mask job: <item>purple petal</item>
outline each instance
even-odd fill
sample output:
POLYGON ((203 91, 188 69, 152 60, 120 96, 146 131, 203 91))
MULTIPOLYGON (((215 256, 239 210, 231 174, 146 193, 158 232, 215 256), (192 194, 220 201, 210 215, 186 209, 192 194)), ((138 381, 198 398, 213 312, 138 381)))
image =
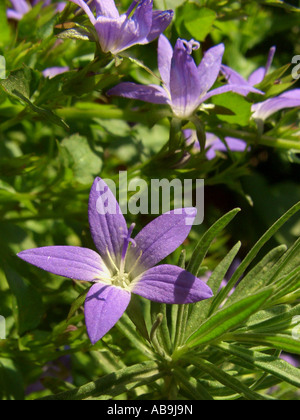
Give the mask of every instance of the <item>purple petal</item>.
POLYGON ((86 4, 84 0, 69 0, 71 1, 83 9, 89 18, 92 24, 95 25, 96 19, 88 5, 86 4))
POLYGON ((111 258, 118 267, 119 267, 125 237, 127 237, 128 233, 126 222, 117 201, 115 197, 105 182, 100 178, 96 178, 91 189, 89 201, 89 220, 91 233, 95 244, 107 266, 113 268, 111 265, 111 258))
POLYGON ((213 86, 216 81, 220 71, 225 48, 223 44, 220 44, 208 50, 205 54, 198 68, 202 93, 207 92, 213 86))
POLYGON ((97 19, 99 16, 103 16, 113 18, 117 18, 119 17, 119 13, 115 5, 115 4, 114 0, 94 0, 94 4, 96 8, 96 13, 97 19))
POLYGON ((152 20, 152 2, 148 0, 140 4, 131 18, 128 18, 125 14, 115 19, 104 17, 99 17, 95 25, 101 47, 104 52, 109 52, 116 54, 136 44, 143 43, 151 28, 152 20))
POLYGON ((160 36, 166 29, 170 24, 172 20, 174 15, 174 11, 170 10, 166 10, 168 11, 153 11, 152 18, 152 25, 149 33, 147 36, 147 42, 151 42, 160 36))
POLYGON ((274 57, 274 56, 276 52, 276 47, 274 46, 270 48, 267 61, 265 68, 265 76, 266 76, 272 64, 274 57))
POLYGON ((157 302, 171 304, 183 304, 192 303, 211 298, 213 294, 210 288, 206 284, 205 282, 181 268, 170 265, 161 265, 151 269, 142 274, 132 285, 132 292, 150 300, 157 302))
POLYGON ((218 138, 218 137, 211 133, 207 133, 207 145, 209 149, 206 154, 208 160, 210 160, 216 157, 216 151, 227 152, 228 152, 228 149, 233 152, 244 152, 247 146, 246 146, 245 142, 239 139, 228 137, 225 138, 227 145, 218 138))
POLYGON ((170 91, 170 81, 171 65, 173 54, 173 49, 168 39, 163 35, 162 34, 159 38, 158 43, 158 66, 161 77, 168 91, 170 91))
POLYGON ((133 274, 134 278, 155 265, 177 249, 184 241, 188 235, 197 213, 196 208, 187 208, 183 209, 177 209, 159 216, 142 229, 134 239, 136 246, 129 249, 127 262, 133 274), (134 269, 131 268, 135 265, 134 269))
POLYGON ((11 3, 15 11, 22 15, 22 16, 27 13, 30 9, 30 8, 26 0, 11 0, 11 3))
POLYGON ((108 286, 96 283, 98 284, 93 285, 89 291, 85 303, 85 320, 90 341, 94 344, 100 340, 118 321, 125 311, 130 301, 131 296, 130 292, 120 288, 112 286, 108 286))
POLYGON ((205 95, 201 98, 200 103, 204 102, 213 96, 219 95, 224 93, 231 92, 237 93, 243 96, 247 96, 250 92, 256 93, 264 95, 264 92, 261 91, 249 85, 241 86, 243 85, 235 85, 227 84, 229 85, 222 86, 218 88, 212 90, 205 95))
POLYGON ((42 73, 45 78, 50 78, 50 79, 56 76, 64 73, 69 71, 69 67, 53 67, 45 69, 42 73))
POLYGON ((131 99, 135 99, 156 104, 165 104, 170 103, 168 99, 167 94, 164 89, 159 86, 153 85, 146 86, 133 83, 129 82, 125 82, 118 85, 107 92, 107 95, 112 96, 119 96, 131 99))
POLYGON ((225 76, 228 83, 230 84, 239 85, 244 86, 242 85, 248 86, 249 84, 241 75, 234 70, 229 67, 225 65, 222 65, 221 67, 221 71, 224 76, 225 76))
POLYGON ((283 109, 288 108, 300 107, 300 89, 296 89, 285 93, 277 97, 272 98, 260 103, 255 104, 252 106, 252 110, 254 113, 252 116, 253 119, 258 120, 266 120, 270 116, 275 113, 283 109))
POLYGON ((176 115, 182 117, 189 117, 199 105, 199 97, 202 92, 198 69, 193 59, 187 50, 182 40, 180 38, 176 44, 174 51, 171 67, 170 90, 172 101, 172 108, 175 114, 176 115))
POLYGON ((253 86, 257 85, 261 83, 265 77, 266 74, 265 69, 264 67, 260 67, 250 75, 248 79, 248 83, 252 86, 253 86))
POLYGON ((101 279, 105 280, 109 274, 109 273, 104 263, 99 254, 92 250, 86 248, 67 246, 51 246, 26 250, 19 253, 18 256, 25 261, 37 267, 54 274, 73 279, 84 281, 100 281, 101 279))
POLYGON ((7 9, 6 15, 8 19, 20 21, 23 17, 24 15, 21 13, 14 11, 16 10, 11 9, 7 9))

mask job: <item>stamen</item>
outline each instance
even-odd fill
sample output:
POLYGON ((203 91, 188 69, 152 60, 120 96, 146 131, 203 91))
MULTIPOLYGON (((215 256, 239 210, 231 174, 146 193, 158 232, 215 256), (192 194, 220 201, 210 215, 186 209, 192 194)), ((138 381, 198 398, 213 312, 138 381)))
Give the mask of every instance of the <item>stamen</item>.
POLYGON ((143 252, 141 249, 140 254, 133 266, 128 274, 128 276, 130 276, 137 266, 142 256, 143 252))
POLYGON ((186 48, 188 53, 189 54, 191 55, 194 50, 198 50, 200 47, 200 43, 198 42, 193 39, 189 41, 183 40, 182 41, 186 48))
POLYGON ((116 265, 108 249, 108 246, 106 249, 107 255, 112 265, 115 269, 117 272, 118 273, 119 273, 119 269, 116 265))
POLYGON ((125 263, 126 263, 126 259, 128 248, 130 243, 132 243, 134 247, 136 246, 136 242, 131 238, 131 235, 135 226, 135 223, 133 223, 128 230, 128 233, 126 237, 125 235, 124 241, 124 245, 123 245, 121 261, 120 269, 120 273, 124 273, 125 263))

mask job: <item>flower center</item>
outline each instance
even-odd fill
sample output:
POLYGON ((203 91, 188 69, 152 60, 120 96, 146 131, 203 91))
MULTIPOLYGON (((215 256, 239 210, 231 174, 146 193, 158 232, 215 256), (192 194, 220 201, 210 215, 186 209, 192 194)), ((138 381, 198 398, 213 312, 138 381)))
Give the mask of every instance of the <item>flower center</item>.
POLYGON ((112 281, 112 285, 123 288, 127 289, 130 284, 129 274, 125 273, 121 274, 119 271, 111 280, 112 281))

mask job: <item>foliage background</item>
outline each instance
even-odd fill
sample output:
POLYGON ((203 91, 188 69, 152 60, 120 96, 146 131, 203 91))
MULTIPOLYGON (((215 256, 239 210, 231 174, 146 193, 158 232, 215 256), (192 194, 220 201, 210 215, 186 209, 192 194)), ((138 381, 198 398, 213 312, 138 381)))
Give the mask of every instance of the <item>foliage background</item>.
MULTIPOLYGON (((127 170, 133 175, 137 173, 145 179, 188 176, 167 159, 159 160, 157 154, 169 139, 168 119, 160 119, 164 110, 148 104, 134 103, 120 99, 109 99, 104 93, 123 77, 147 84, 154 78, 126 57, 119 66, 97 74, 94 67, 95 43, 83 40, 57 39, 62 30, 60 25, 71 20, 75 9, 72 5, 61 15, 54 15, 53 6, 43 9, 37 6, 18 23, 5 21, 5 2, 0 4, 0 54, 6 57, 8 78, 0 87, 0 310, 7 322, 7 340, 0 341, 0 399, 31 399, 67 390, 94 380, 106 374, 144 360, 144 356, 121 331, 118 325, 93 349, 88 339, 80 310, 66 323, 71 304, 83 290, 84 285, 43 272, 18 260, 15 253, 28 248, 51 245, 75 245, 93 248, 87 220, 87 205, 90 186, 95 176, 116 179, 119 170, 127 170), (50 66, 69 66, 71 71, 50 80, 43 77, 41 71, 50 66)), ((190 177, 206 179, 204 224, 194 228, 185 246, 188 258, 203 233, 226 212, 236 207, 243 209, 212 245, 203 265, 212 270, 238 240, 243 241, 239 255, 242 259, 267 228, 300 199, 299 157, 282 149, 255 145, 248 154, 219 155, 213 162, 195 159, 187 169, 190 177)), ((259 66, 265 64, 269 48, 276 44, 277 50, 273 66, 279 68, 291 62, 292 57, 300 53, 299 20, 298 1, 286 3, 278 1, 208 1, 156 0, 157 8, 176 8, 176 17, 168 33, 173 44, 178 37, 201 40, 203 51, 222 41, 226 47, 224 62, 246 76, 259 66)), ((288 126, 299 127, 299 109, 276 114, 267 124, 265 130, 275 136, 286 131, 288 126)), ((269 248, 282 244, 290 245, 299 237, 300 219, 295 217, 270 241, 269 248)), ((152 70, 156 70, 156 42, 149 45, 133 48, 130 53, 141 60, 152 70)), ((297 398, 294 391, 282 384, 277 394, 282 398, 297 398)), ((233 126, 240 130, 247 130, 248 120, 242 121, 240 115, 233 120, 233 126)), ((128 215, 128 222, 136 221, 142 227, 149 219, 142 215, 132 221, 128 215)), ((167 261, 176 264, 181 253, 179 249, 167 261)), ((131 1, 118 1, 124 11, 131 1)), ((76 22, 87 22, 82 14, 76 22)), ((206 120, 208 125, 221 121, 217 120, 206 120)), ((134 390, 126 398, 137 397, 134 390)), ((246 116, 249 110, 245 104, 246 116)))

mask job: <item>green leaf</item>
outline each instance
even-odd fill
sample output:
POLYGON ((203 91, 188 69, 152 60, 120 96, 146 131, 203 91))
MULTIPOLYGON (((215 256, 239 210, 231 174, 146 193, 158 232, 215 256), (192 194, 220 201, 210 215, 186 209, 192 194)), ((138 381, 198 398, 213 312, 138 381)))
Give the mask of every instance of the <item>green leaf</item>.
MULTIPOLYGON (((217 293, 224 278, 229 268, 237 254, 241 246, 241 242, 238 242, 221 262, 215 269, 209 279, 207 283, 212 290, 215 295, 217 293)), ((211 299, 196 303, 192 305, 188 322, 185 333, 185 336, 188 337, 197 330, 202 321, 207 317, 212 301, 211 299)))
POLYGON ((278 231, 288 220, 300 210, 300 202, 295 205, 282 216, 279 220, 274 223, 271 227, 259 240, 250 251, 235 272, 225 288, 216 296, 212 305, 211 312, 215 310, 221 304, 243 274, 262 248, 278 231))
POLYGON ((241 281, 236 287, 234 293, 230 296, 228 298, 226 305, 227 306, 237 301, 243 297, 251 294, 262 288, 267 285, 269 280, 270 270, 286 250, 287 248, 284 244, 271 251, 263 258, 261 262, 256 265, 241 281))
POLYGON ((260 352, 248 349, 237 345, 224 343, 220 343, 217 347, 222 350, 226 352, 227 354, 235 356, 251 364, 254 368, 259 369, 270 374, 299 388, 300 386, 300 372, 299 370, 283 360, 265 353, 260 352))
POLYGON ((205 7, 199 7, 197 4, 188 2, 183 5, 179 10, 175 23, 177 30, 181 37, 190 38, 192 37, 198 41, 204 41, 207 36, 211 31, 214 23, 217 17, 216 13, 212 10, 205 7))
POLYGON ((13 360, 4 358, 0 358, 0 398, 3 402, 3 400, 24 400, 24 388, 23 379, 21 374, 18 370, 13 360))
POLYGON ((181 387, 186 390, 191 397, 196 400, 202 401, 206 401, 213 400, 212 396, 208 393, 205 387, 198 381, 194 378, 192 377, 188 378, 186 372, 182 369, 178 368, 174 369, 174 374, 178 379, 181 387))
POLYGON ((201 325, 201 326, 188 340, 186 345, 190 348, 206 344, 222 337, 226 333, 241 324, 253 314, 258 311, 261 307, 272 294, 274 290, 266 290, 262 292, 246 298, 224 309, 220 310, 201 325))
POLYGON ((12 267, 7 265, 4 268, 5 275, 11 291, 16 299, 14 307, 17 319, 18 331, 20 335, 37 327, 41 321, 44 312, 44 308, 40 294, 32 287, 30 283, 21 277, 12 267))
POLYGON ((83 137, 75 133, 73 136, 64 139, 59 146, 60 155, 64 166, 72 168, 75 180, 82 184, 91 184, 96 176, 100 173, 102 166, 102 148, 98 147, 91 148, 86 137, 83 137))
POLYGON ((241 209, 237 208, 229 212, 219 219, 203 236, 198 243, 195 249, 191 258, 190 264, 188 266, 187 270, 191 272, 196 276, 198 275, 202 263, 213 241, 218 235, 232 220, 241 209))
POLYGON ((37 87, 38 80, 37 77, 37 73, 27 67, 22 68, 24 69, 17 70, 12 72, 7 79, 0 81, 0 85, 8 95, 15 99, 17 99, 23 103, 23 104, 28 105, 31 110, 47 121, 60 126, 64 128, 68 128, 68 127, 61 118, 56 115, 50 110, 42 108, 34 104, 30 99, 37 87))
POLYGON ((252 114, 251 107, 251 103, 247 101, 244 97, 232 92, 228 92, 221 95, 214 96, 212 99, 212 102, 219 107, 223 108, 227 108, 233 115, 225 115, 224 113, 218 114, 218 118, 222 121, 224 121, 232 124, 236 124, 242 126, 248 126, 252 114))
POLYGON ((131 384, 136 384, 136 386, 140 386, 144 384, 153 382, 163 375, 163 373, 159 371, 156 362, 144 362, 120 370, 105 376, 96 381, 87 384, 73 390, 42 398, 42 400, 62 400, 66 401, 71 400, 84 400, 101 396, 105 399, 104 396, 111 397, 117 396, 125 392, 131 384))
POLYGON ((235 392, 240 395, 243 395, 246 399, 251 400, 268 400, 273 398, 265 396, 259 394, 253 391, 242 383, 241 381, 230 375, 223 370, 217 367, 213 364, 207 361, 197 357, 193 359, 192 363, 198 368, 202 371, 205 372, 222 384, 235 392))

